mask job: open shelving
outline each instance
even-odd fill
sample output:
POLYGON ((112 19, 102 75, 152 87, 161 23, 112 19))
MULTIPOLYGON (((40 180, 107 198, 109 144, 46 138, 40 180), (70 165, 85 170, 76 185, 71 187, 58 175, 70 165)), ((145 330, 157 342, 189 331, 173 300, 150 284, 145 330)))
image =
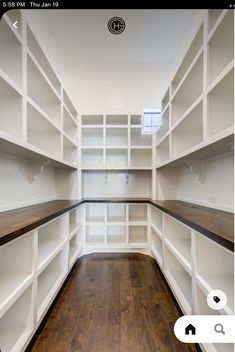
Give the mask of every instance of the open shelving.
POLYGON ((208 94, 208 135, 212 136, 233 126, 234 122, 234 94, 233 90, 234 82, 234 71, 232 68, 228 73, 208 94))
POLYGON ((139 115, 135 114, 137 115, 132 115, 130 116, 130 120, 131 126, 141 126, 141 119, 142 119, 141 115, 139 115))
POLYGON ((105 205, 103 204, 87 204, 86 207, 86 221, 89 222, 104 222, 105 220, 105 210, 106 212, 105 205))
POLYGON ((98 245, 103 244, 103 246, 105 242, 106 230, 106 226, 104 225, 86 225, 86 245, 98 245))
POLYGON ((104 164, 104 161, 103 148, 91 148, 89 149, 82 149, 82 168, 84 169, 88 169, 103 168, 104 164))
POLYGON ((129 204, 128 209, 129 207, 129 222, 147 222, 147 205, 145 204, 129 204))
POLYGON ((82 128, 82 147, 103 147, 104 142, 103 139, 103 129, 101 128, 82 128))
POLYGON ((196 233, 196 254, 197 258, 196 273, 197 280, 208 293, 214 289, 220 289, 226 293, 227 299, 227 306, 224 308, 227 313, 232 314, 234 307, 234 274, 233 255, 234 254, 209 239, 206 238, 198 233, 196 233))
POLYGON ((156 233, 152 227, 151 230, 151 251, 160 266, 161 267, 162 267, 163 261, 163 255, 162 244, 162 240, 157 233, 157 231, 156 233))
POLYGON ((36 59, 41 68, 47 77, 58 94, 60 94, 60 82, 51 66, 41 48, 32 32, 29 27, 28 25, 27 27, 27 45, 30 51, 36 59))
POLYGON ((77 161, 78 153, 76 145, 69 139, 65 136, 63 138, 63 158, 65 161, 75 165, 77 165, 77 161))
POLYGON ((110 169, 115 168, 117 168, 124 169, 128 167, 128 150, 123 148, 121 149, 117 149, 111 148, 113 149, 106 149, 106 168, 110 169))
POLYGON ((77 143, 77 125, 75 121, 69 114, 65 108, 63 108, 63 129, 64 131, 75 144, 77 143))
POLYGON ((128 115, 115 115, 111 114, 113 115, 106 115, 106 125, 128 125, 128 115))
POLYGON ((172 99, 172 115, 173 123, 176 123, 190 107, 203 92, 203 57, 202 52, 196 61, 194 65, 178 89, 176 93, 172 99), (192 87, 192 81, 193 83, 193 90, 192 87))
POLYGON ((129 244, 138 245, 138 244, 143 245, 147 245, 147 224, 146 226, 140 225, 129 225, 128 228, 128 230, 129 244))
POLYGON ((106 131, 106 146, 109 147, 127 147, 128 143, 128 132, 127 128, 107 128, 106 131))
POLYGON ((152 148, 148 149, 145 149, 131 148, 130 154, 131 158, 131 168, 138 168, 142 169, 146 168, 148 169, 152 169, 152 148))
POLYGON ((71 236, 74 232, 75 230, 76 232, 81 225, 82 225, 83 217, 83 210, 82 206, 81 206, 77 208, 71 211, 70 210, 69 217, 69 235, 71 236))
POLYGON ((61 132, 48 120, 35 109, 32 105, 28 103, 27 108, 27 141, 34 146, 46 152, 47 152, 56 157, 60 157, 60 140, 61 132))
POLYGON ((191 277, 181 264, 178 261, 174 255, 170 251, 166 246, 165 248, 165 274, 180 304, 183 310, 187 314, 191 314, 192 310, 191 308, 192 304, 192 281, 191 277))
POLYGON ((227 11, 227 12, 221 21, 210 39, 208 43, 208 82, 209 84, 215 80, 219 74, 219 73, 223 71, 229 63, 233 60, 234 54, 234 15, 233 11, 227 11))
MULTIPOLYGON (((173 94, 176 90, 179 84, 182 80, 189 69, 194 59, 202 46, 203 42, 203 24, 202 24, 196 34, 185 56, 176 73, 172 82, 172 92, 173 94)), ((164 102, 164 97, 163 100, 164 102)))
POLYGON ((12 87, 3 79, 0 76, 0 116, 1 114, 0 123, 0 129, 11 136, 18 138, 22 138, 22 95, 12 87))
POLYGON ((63 100, 64 104, 75 121, 77 121, 77 113, 75 108, 68 95, 64 89, 63 92, 63 100))
POLYGON ((79 231, 70 239, 69 244, 69 268, 71 268, 75 261, 79 255, 79 254, 82 250, 82 235, 81 231, 79 231))
POLYGON ((107 244, 115 244, 125 243, 126 241, 126 226, 124 225, 108 225, 107 230, 107 244))
POLYGON ((151 206, 151 225, 152 225, 161 233, 162 233, 163 227, 163 215, 162 211, 158 209, 155 207, 151 206))
POLYGON ((101 125, 102 127, 103 123, 103 115, 81 115, 81 122, 82 126, 90 126, 101 125))
POLYGON ((212 10, 208 10, 208 32, 210 32, 220 16, 222 12, 222 10, 216 9, 210 9, 212 10))
POLYGON ((58 126, 60 122, 60 101, 58 97, 52 88, 49 84, 45 77, 39 70, 37 66, 30 56, 28 54, 27 61, 27 91, 28 95, 58 126))
POLYGON ((44 225, 38 229, 38 268, 39 270, 47 264, 49 259, 53 258, 53 254, 56 253, 59 248, 64 244, 66 239, 68 235, 67 222, 67 215, 50 222, 44 225))
POLYGON ((156 152, 157 160, 157 164, 160 164, 168 160, 170 156, 169 137, 168 135, 161 143, 157 145, 156 152))
POLYGON ((137 146, 141 147, 147 146, 151 147, 152 145, 152 135, 146 134, 142 134, 141 132, 141 128, 133 127, 131 129, 131 146, 137 146))
POLYGON ((39 321, 47 308, 50 304, 65 276, 68 268, 68 264, 66 259, 67 247, 64 247, 42 272, 38 275, 38 290, 37 297, 38 295, 37 304, 37 321, 39 321))
POLYGON ((162 124, 158 131, 157 132, 157 139, 160 140, 162 139, 169 130, 169 106, 164 112, 163 114, 162 112, 162 124))
POLYGON ((162 100, 161 108, 163 112, 164 108, 165 109, 169 102, 170 96, 170 90, 169 87, 165 94, 162 100))
POLYGON ((7 304, 9 304, 16 294, 22 291, 32 277, 33 271, 33 241, 34 241, 32 232, 18 239, 5 245, 0 247, 0 280, 1 284, 0 297, 0 316, 1 314, 1 309, 7 304))
POLYGON ((165 242, 167 243, 169 248, 174 251, 174 255, 176 255, 181 263, 187 270, 191 270, 191 230, 178 221, 167 215, 165 215, 164 226, 165 242))
POLYGON ((0 347, 2 352, 15 351, 22 351, 33 330, 33 295, 32 284, 18 299, 4 315, 0 319, 0 347))
POLYGON ((126 205, 124 204, 118 204, 112 203, 107 205, 107 221, 112 223, 113 222, 125 222, 126 220, 126 205))
POLYGON ((202 114, 203 107, 201 101, 189 114, 189 115, 184 118, 174 129, 172 133, 172 155, 173 157, 178 155, 190 148, 202 142, 203 140, 203 112, 202 114))
POLYGON ((0 44, 1 48, 0 63, 0 67, 18 86, 22 87, 22 45, 21 43, 12 30, 3 18, 0 23, 0 44))

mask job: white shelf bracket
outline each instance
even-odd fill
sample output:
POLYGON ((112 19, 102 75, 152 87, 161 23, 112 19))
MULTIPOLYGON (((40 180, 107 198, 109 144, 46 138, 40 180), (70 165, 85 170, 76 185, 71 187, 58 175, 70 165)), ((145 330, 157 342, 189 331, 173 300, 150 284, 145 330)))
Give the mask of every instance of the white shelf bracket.
POLYGON ((129 182, 129 173, 130 172, 126 171, 126 183, 128 186, 129 182))
POLYGON ((42 161, 34 161, 30 162, 29 167, 28 177, 28 181, 29 183, 33 183, 35 180, 37 175, 42 174, 46 166, 50 163, 50 160, 44 160, 42 161))
POLYGON ((192 173, 197 175, 199 183, 205 183, 205 162, 201 160, 196 160, 196 159, 194 160, 184 160, 184 162, 189 169, 192 173))

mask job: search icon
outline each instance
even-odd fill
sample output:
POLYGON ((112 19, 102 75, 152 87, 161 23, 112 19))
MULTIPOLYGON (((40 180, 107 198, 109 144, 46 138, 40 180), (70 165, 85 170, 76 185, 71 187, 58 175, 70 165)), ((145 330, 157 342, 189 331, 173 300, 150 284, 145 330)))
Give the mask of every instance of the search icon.
POLYGON ((220 333, 222 333, 224 336, 225 334, 224 328, 222 324, 219 323, 215 325, 214 328, 215 332, 220 333))

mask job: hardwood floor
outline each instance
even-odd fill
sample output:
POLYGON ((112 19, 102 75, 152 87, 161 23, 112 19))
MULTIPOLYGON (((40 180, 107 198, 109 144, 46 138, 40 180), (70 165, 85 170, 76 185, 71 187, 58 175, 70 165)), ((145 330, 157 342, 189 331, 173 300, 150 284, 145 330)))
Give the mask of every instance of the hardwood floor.
POLYGON ((30 351, 39 352, 122 352, 196 352, 195 346, 183 344, 176 339, 173 332, 173 326, 175 321, 179 316, 176 306, 161 276, 155 261, 149 257, 139 254, 92 254, 79 259, 72 274, 57 301, 45 325, 30 351))

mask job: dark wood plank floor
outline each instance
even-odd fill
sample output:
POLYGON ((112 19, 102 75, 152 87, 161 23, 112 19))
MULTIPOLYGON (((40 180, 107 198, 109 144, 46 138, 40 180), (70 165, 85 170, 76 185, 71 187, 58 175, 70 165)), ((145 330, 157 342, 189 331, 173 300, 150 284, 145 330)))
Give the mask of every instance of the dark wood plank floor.
POLYGON ((173 331, 174 322, 180 315, 168 290, 161 276, 155 261, 149 257, 139 254, 92 254, 79 259, 70 277, 40 334, 31 350, 35 352, 65 352, 69 351, 76 352, 181 352, 196 352, 195 346, 181 343, 175 338, 173 331))

